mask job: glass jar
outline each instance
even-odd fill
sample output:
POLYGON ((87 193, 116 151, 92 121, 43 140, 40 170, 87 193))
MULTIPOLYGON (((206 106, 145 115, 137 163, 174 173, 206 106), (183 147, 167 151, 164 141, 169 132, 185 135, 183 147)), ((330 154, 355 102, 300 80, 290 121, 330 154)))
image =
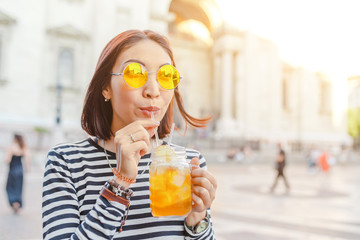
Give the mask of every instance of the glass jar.
POLYGON ((150 202, 151 212, 154 217, 175 216, 185 216, 190 212, 192 204, 191 193, 191 174, 190 167, 186 160, 186 153, 185 148, 180 147, 172 148, 167 145, 161 145, 154 150, 151 155, 152 161, 149 172, 150 178, 149 177, 150 185, 150 202))

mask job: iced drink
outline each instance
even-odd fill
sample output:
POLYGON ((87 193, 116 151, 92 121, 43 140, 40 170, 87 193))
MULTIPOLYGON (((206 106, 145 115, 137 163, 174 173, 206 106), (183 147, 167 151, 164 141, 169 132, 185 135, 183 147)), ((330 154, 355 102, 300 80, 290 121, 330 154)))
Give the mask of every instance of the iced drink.
POLYGON ((189 166, 186 162, 185 152, 183 148, 181 152, 175 151, 167 145, 161 145, 152 153, 152 163, 150 167, 150 205, 152 214, 154 217, 173 216, 185 216, 191 211, 191 185, 190 170, 189 166))

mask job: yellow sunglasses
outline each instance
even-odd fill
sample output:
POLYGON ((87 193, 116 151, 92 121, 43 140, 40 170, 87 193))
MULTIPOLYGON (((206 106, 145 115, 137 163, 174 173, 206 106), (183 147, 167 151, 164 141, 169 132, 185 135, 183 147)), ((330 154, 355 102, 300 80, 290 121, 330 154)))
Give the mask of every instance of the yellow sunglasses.
MULTIPOLYGON (((111 73, 111 75, 119 76, 123 76, 124 79, 127 85, 133 88, 139 88, 145 85, 148 78, 148 74, 155 73, 155 72, 148 72, 144 66, 139 63, 133 62, 128 64, 125 68, 122 73, 111 73)), ((176 88, 180 81, 181 77, 179 73, 175 67, 171 65, 163 65, 157 72, 157 80, 160 86, 165 89, 170 90, 176 88)))

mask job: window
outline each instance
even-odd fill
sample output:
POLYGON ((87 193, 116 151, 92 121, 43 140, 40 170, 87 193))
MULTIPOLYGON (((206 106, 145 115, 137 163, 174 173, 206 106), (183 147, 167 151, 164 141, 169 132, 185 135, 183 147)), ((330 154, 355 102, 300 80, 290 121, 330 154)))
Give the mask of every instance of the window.
POLYGON ((283 110, 288 111, 292 110, 291 109, 291 96, 289 91, 291 91, 291 87, 292 83, 291 81, 293 78, 293 74, 295 74, 294 69, 295 68, 293 68, 287 64, 284 64, 283 67, 281 83, 281 102, 283 110))
POLYGON ((13 18, 4 13, 4 12, 0 11, 0 85, 3 85, 7 83, 9 77, 8 74, 8 66, 9 62, 8 60, 10 48, 9 43, 10 37, 12 34, 11 29, 17 21, 13 18))
POLYGON ((320 113, 325 114, 330 114, 331 112, 331 107, 332 103, 331 96, 331 86, 330 82, 323 80, 325 79, 320 79, 320 110, 319 108, 320 113))
POLYGON ((2 80, 3 72, 3 42, 1 34, 0 36, 0 81, 2 80))
POLYGON ((289 108, 288 97, 288 82, 285 76, 282 79, 282 103, 283 109, 287 110, 289 108))
POLYGON ((69 48, 60 48, 58 57, 57 72, 57 80, 59 85, 67 87, 71 87, 74 83, 74 58, 73 49, 69 48))
POLYGON ((88 47, 88 36, 82 31, 70 25, 64 25, 57 27, 47 29, 49 55, 47 60, 45 60, 45 64, 49 65, 49 68, 45 70, 50 77, 47 79, 49 87, 53 88, 57 85, 65 88, 65 90, 74 91, 79 91, 79 84, 83 79, 84 75, 80 74, 84 70, 83 66, 86 65, 88 54, 87 55, 88 47), (86 58, 79 62, 80 55, 82 55, 86 58))

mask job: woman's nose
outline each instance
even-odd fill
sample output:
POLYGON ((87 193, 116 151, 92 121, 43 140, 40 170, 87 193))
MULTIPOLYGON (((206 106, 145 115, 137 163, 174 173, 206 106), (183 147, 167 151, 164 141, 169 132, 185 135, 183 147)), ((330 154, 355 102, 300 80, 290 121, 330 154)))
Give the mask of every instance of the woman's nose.
POLYGON ((143 90, 144 97, 149 98, 154 98, 160 95, 160 86, 157 81, 156 74, 158 73, 152 72, 148 72, 148 78, 146 83, 144 86, 144 92, 143 90))

